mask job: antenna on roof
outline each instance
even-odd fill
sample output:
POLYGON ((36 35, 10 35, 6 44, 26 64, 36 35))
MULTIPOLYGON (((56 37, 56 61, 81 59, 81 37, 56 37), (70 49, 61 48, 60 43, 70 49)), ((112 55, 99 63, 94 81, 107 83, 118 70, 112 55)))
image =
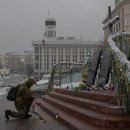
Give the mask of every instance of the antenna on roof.
POLYGON ((48 11, 48 19, 50 14, 49 11, 48 9, 48 11))

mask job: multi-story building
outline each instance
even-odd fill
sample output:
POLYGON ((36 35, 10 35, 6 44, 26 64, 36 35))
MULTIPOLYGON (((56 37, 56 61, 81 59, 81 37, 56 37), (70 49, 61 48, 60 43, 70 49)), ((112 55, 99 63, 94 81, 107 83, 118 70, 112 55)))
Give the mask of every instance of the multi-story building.
MULTIPOLYGON (((61 62, 75 62, 80 63, 85 61, 88 57, 88 56, 91 58, 94 52, 97 49, 101 48, 102 43, 97 41, 96 42, 92 41, 83 41, 80 39, 75 39, 75 37, 66 37, 68 38, 61 37, 57 37, 56 39, 56 31, 55 26, 56 28, 56 23, 54 19, 48 19, 47 20, 45 23, 46 27, 45 34, 45 40, 41 41, 32 41, 32 44, 34 48, 35 63, 34 64, 35 77, 38 79, 42 78, 44 74, 49 74, 51 71, 53 66, 58 63, 61 62), (48 23, 46 22, 49 21, 48 23), (50 21, 52 20, 52 22, 50 21)), ((66 69, 69 69, 69 66, 66 66, 66 69)))
POLYGON ((7 66, 10 70, 10 72, 14 72, 18 73, 20 72, 25 73, 29 70, 27 69, 33 68, 34 64, 33 63, 34 59, 33 52, 29 51, 26 51, 22 53, 18 52, 14 52, 6 53, 5 57, 6 55, 7 65, 7 66))
POLYGON ((24 62, 25 66, 30 64, 32 67, 34 64, 34 52, 32 51, 24 51, 23 55, 24 53, 24 62))
POLYGON ((7 53, 5 54, 7 62, 7 66, 10 70, 10 72, 19 72, 20 60, 19 54, 16 52, 9 52, 11 53, 7 53))
POLYGON ((2 54, 0 54, 0 66, 2 66, 0 67, 5 66, 6 60, 5 56, 2 54))
POLYGON ((0 75, 8 75, 9 74, 9 70, 6 66, 6 60, 5 55, 1 54, 0 55, 0 75))
POLYGON ((8 75, 9 75, 10 71, 8 68, 4 67, 2 68, 0 68, 0 74, 1 76, 8 75))
POLYGON ((24 51, 23 55, 24 53, 24 70, 26 74, 31 75, 34 71, 34 52, 32 51, 24 51))
MULTIPOLYGON (((118 17, 120 19, 118 20, 114 22, 113 21, 112 27, 112 31, 111 33, 114 34, 120 32, 130 32, 130 0, 115 0, 115 7, 113 11, 111 13, 111 18, 110 20, 109 16, 105 18, 105 20, 103 22, 104 25, 107 25, 111 19, 112 22, 112 18, 113 19, 118 17)), ((103 27, 105 36, 107 39, 109 35, 110 34, 109 26, 104 26, 104 29, 103 27)))

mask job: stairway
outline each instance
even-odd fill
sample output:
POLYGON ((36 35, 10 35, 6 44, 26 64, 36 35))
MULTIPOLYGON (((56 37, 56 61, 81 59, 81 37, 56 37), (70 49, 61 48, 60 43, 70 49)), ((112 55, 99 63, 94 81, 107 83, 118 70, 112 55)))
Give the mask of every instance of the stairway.
POLYGON ((117 101, 113 93, 105 92, 93 91, 89 91, 75 92, 70 90, 62 89, 55 89, 54 91, 45 96, 40 99, 37 100, 37 106, 40 111, 37 111, 39 115, 44 118, 44 114, 41 113, 47 113, 47 115, 52 116, 54 121, 55 120, 62 123, 67 126, 70 130, 130 130, 130 116, 127 115, 122 107, 117 106, 117 101))

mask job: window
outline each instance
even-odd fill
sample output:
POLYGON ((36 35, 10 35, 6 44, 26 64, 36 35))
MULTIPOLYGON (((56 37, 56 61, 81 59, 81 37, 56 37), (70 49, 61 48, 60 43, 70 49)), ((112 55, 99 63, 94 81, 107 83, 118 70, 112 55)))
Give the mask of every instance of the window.
POLYGON ((40 62, 40 69, 42 69, 42 64, 40 62))
POLYGON ((35 55, 35 61, 39 61, 39 55, 35 55))
POLYGON ((48 31, 48 37, 53 37, 53 31, 48 31))
POLYGON ((35 47, 35 53, 39 53, 39 47, 35 47))
POLYGON ((37 63, 35 63, 35 69, 38 70, 39 68, 39 64, 37 63))
POLYGON ((47 70, 49 70, 49 63, 47 63, 47 70))

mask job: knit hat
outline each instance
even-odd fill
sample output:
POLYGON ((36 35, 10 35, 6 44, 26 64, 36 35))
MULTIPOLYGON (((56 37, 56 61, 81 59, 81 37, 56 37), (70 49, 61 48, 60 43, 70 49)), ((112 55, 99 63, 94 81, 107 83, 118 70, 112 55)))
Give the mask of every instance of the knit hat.
POLYGON ((24 83, 29 87, 36 83, 36 81, 32 78, 30 78, 24 83))

